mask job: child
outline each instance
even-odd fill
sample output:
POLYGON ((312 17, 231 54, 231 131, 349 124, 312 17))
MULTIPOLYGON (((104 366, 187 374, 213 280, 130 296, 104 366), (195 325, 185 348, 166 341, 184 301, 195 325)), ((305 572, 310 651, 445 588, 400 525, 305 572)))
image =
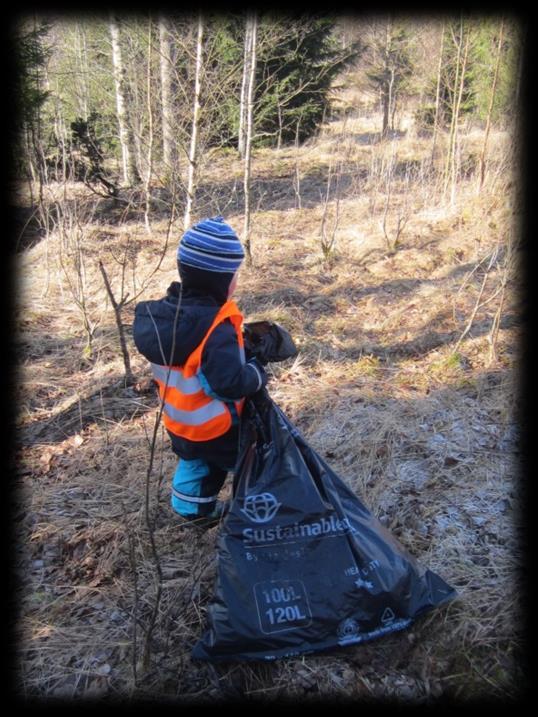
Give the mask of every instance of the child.
POLYGON ((180 459, 173 478, 171 503, 173 510, 187 520, 195 520, 204 527, 217 521, 222 513, 222 505, 216 498, 229 470, 233 470, 237 456, 239 433, 239 421, 245 398, 257 392, 267 383, 267 374, 254 357, 246 361, 242 330, 243 316, 231 297, 236 287, 239 269, 244 257, 244 251, 234 230, 219 216, 197 223, 182 236, 177 252, 178 268, 181 282, 172 282, 165 297, 159 300, 141 302, 136 306, 133 333, 137 349, 150 361, 161 399, 164 399, 163 421, 171 440, 171 447, 180 459))

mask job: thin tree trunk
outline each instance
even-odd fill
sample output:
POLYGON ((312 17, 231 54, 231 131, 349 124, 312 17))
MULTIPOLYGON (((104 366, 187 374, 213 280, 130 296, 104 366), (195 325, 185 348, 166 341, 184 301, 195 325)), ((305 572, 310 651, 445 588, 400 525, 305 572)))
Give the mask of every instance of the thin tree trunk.
POLYGON ((519 54, 517 75, 516 86, 514 96, 514 104, 517 112, 519 106, 521 87, 524 69, 524 63, 526 47, 527 27, 525 26, 522 30, 522 34, 520 38, 519 47, 519 54))
POLYGON ((497 49, 497 54, 493 81, 492 84, 491 93, 487 116, 483 147, 480 159, 479 182, 479 190, 482 188, 485 176, 485 163, 487 144, 489 136, 492 114, 498 79, 501 54, 504 30, 504 18, 502 18, 497 49))
POLYGON ((82 23, 76 23, 75 28, 75 52, 80 70, 80 113, 83 120, 87 121, 89 116, 88 105, 89 105, 88 74, 87 48, 86 43, 86 33, 82 23))
POLYGON ((441 30, 439 60, 437 72, 436 101, 435 99, 435 112, 433 126, 431 162, 433 166, 434 161, 438 128, 440 109, 440 99, 441 77, 444 45, 445 29, 444 21, 441 30))
POLYGON ((301 116, 297 122, 296 130, 295 143, 295 175, 294 188, 296 196, 296 209, 302 209, 301 194, 300 175, 299 164, 299 131, 301 116))
POLYGON ((390 71, 389 92, 389 102, 388 102, 390 113, 391 118, 390 127, 391 131, 394 131, 394 121, 396 110, 396 97, 393 91, 394 87, 395 71, 394 67, 391 67, 390 71))
MULTIPOLYGON (((130 145, 132 149, 133 164, 135 168, 138 167, 142 172, 144 162, 142 146, 143 142, 142 137, 143 116, 145 108, 140 100, 140 94, 139 83, 136 81, 132 83, 132 88, 128 94, 126 89, 125 98, 129 97, 129 101, 128 105, 130 110, 127 115, 127 119, 130 135, 132 138, 130 145)), ((138 66, 133 74, 137 74, 141 71, 138 66)))
MULTIPOLYGON (((461 53, 462 37, 460 36, 457 46, 457 52, 452 100, 451 115, 451 120, 449 134, 447 153, 445 161, 443 196, 446 197, 446 193, 448 189, 453 149, 455 127, 456 101, 457 91, 459 80, 460 63, 461 53)), ((460 26, 462 27, 462 22, 460 26)))
POLYGON ((186 231, 190 226, 195 187, 197 155, 197 144, 199 124, 201 79, 202 65, 203 35, 204 28, 201 12, 198 17, 197 51, 196 58, 195 81, 195 89, 192 125, 189 160, 186 207, 184 217, 184 230, 186 231))
POLYGON ((154 139, 151 83, 151 65, 153 48, 152 37, 153 29, 151 15, 149 19, 148 38, 147 82, 147 101, 148 123, 147 169, 145 181, 145 224, 148 234, 152 233, 149 220, 150 206, 150 186, 153 168, 153 143, 154 139))
POLYGON ((175 169, 176 159, 175 144, 173 134, 172 78, 173 56, 172 50, 171 37, 167 24, 167 19, 160 15, 159 23, 160 65, 161 89, 162 113, 163 157, 164 164, 168 173, 172 173, 175 169))
POLYGON ((133 382, 133 376, 130 363, 130 359, 125 336, 125 332, 122 320, 123 299, 118 303, 112 290, 108 276, 101 260, 99 260, 98 265, 104 281, 105 287, 113 308, 118 334, 125 372, 125 382, 127 386, 133 382))
POLYGON ((240 100, 238 141, 238 152, 243 160, 245 156, 246 132, 247 90, 248 92, 249 63, 252 52, 252 27, 247 14, 245 29, 244 54, 243 71, 240 100))
POLYGON ((382 124, 382 130, 381 134, 382 138, 385 138, 388 132, 390 111, 391 91, 391 83, 389 79, 390 70, 389 68, 390 58, 391 32, 391 22, 389 18, 386 27, 386 40, 384 54, 385 65, 384 70, 385 75, 382 87, 382 109, 383 113, 382 124))
POLYGON ((244 214, 244 225, 243 238, 248 265, 252 264, 251 248, 250 243, 250 186, 251 164, 251 151, 253 128, 253 105, 256 63, 256 49, 257 17, 254 12, 250 17, 249 21, 251 25, 251 44, 249 62, 249 72, 247 94, 246 123, 245 159, 244 174, 244 193, 245 197, 244 214))
POLYGON ((460 27, 460 34, 456 64, 456 75, 454 85, 454 89, 451 124, 446 164, 444 190, 445 197, 449 184, 451 187, 451 200, 453 203, 454 198, 456 179, 456 150, 458 143, 458 127, 461 102, 463 94, 469 44, 469 30, 465 39, 465 45, 462 56, 463 37, 465 32, 464 27, 463 20, 461 20, 460 27))
POLYGON ((282 115, 281 104, 277 95, 277 102, 278 122, 279 126, 277 142, 277 150, 280 150, 282 145, 282 132, 283 126, 282 119, 282 115))
POLYGON ((389 101, 388 82, 384 82, 382 90, 382 126, 381 137, 384 138, 386 137, 388 132, 389 116, 389 101))
POLYGON ((470 39, 470 30, 468 30, 465 42, 465 47, 462 62, 461 74, 458 94, 456 107, 453 140, 451 180, 451 203, 454 203, 456 186, 458 175, 457 169, 459 153, 459 120, 467 67, 467 62, 470 39))
POLYGON ((131 185, 137 183, 140 179, 135 162, 134 141, 129 125, 127 111, 125 72, 122 59, 119 26, 114 16, 111 12, 109 24, 112 46, 112 57, 116 99, 116 105, 119 130, 119 135, 122 153, 122 165, 124 184, 131 185))

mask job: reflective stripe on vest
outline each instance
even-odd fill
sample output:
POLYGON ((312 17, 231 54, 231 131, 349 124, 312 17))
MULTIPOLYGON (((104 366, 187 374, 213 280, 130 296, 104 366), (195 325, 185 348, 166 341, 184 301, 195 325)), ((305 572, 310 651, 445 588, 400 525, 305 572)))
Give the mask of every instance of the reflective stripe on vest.
POLYGON ((191 426, 199 426, 221 415, 226 414, 228 409, 225 406, 224 402, 214 399, 211 402, 195 410, 180 410, 165 402, 164 411, 173 421, 191 426))
MULTIPOLYGON (((202 341, 189 357, 183 366, 163 366, 151 363, 153 374, 159 387, 159 394, 163 402, 163 421, 167 429, 174 434, 195 441, 204 441, 219 437, 228 431, 232 424, 232 414, 226 402, 210 397, 204 392, 197 375, 200 369, 203 350, 206 343, 213 330, 226 319, 230 319, 237 335, 241 362, 245 362, 244 343, 242 333, 242 316, 234 301, 228 301, 220 309, 202 341)), ((238 415, 241 415, 244 399, 234 402, 238 415)))
POLYGON ((172 368, 152 363, 151 366, 154 377, 168 386, 172 386, 182 393, 187 395, 191 395, 195 394, 201 390, 201 385, 197 377, 185 378, 182 376, 180 372, 172 368))

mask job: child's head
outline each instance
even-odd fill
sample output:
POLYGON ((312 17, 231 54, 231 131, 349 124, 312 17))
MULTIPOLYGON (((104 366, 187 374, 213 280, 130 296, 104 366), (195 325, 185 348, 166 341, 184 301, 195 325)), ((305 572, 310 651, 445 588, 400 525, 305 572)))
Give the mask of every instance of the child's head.
POLYGON ((237 274, 244 257, 244 251, 239 239, 233 229, 220 216, 206 219, 194 225, 182 236, 177 252, 178 269, 184 288, 198 289, 210 294, 220 301, 226 301, 233 294, 237 281, 237 274))

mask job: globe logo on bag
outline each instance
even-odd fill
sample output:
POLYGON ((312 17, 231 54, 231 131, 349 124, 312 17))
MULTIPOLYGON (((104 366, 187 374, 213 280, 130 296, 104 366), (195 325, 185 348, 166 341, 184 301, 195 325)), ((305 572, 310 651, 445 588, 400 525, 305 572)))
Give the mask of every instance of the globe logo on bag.
POLYGON ((270 521, 276 514, 281 505, 272 493, 263 493, 261 494, 251 495, 246 497, 244 506, 241 510, 252 522, 259 523, 265 523, 270 521))

